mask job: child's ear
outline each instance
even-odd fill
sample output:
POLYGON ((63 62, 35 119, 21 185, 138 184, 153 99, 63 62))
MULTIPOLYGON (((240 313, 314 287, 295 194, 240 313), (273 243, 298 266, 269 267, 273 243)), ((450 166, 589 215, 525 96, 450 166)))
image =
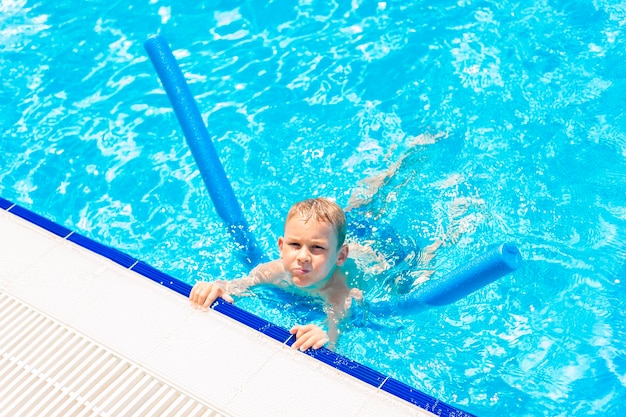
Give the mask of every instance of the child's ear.
POLYGON ((339 250, 339 251, 336 263, 337 266, 342 266, 346 261, 348 257, 349 252, 349 248, 347 244, 343 244, 339 250))
POLYGON ((278 240, 278 245, 280 254, 280 258, 282 258, 283 247, 284 241, 284 239, 281 235, 278 240))

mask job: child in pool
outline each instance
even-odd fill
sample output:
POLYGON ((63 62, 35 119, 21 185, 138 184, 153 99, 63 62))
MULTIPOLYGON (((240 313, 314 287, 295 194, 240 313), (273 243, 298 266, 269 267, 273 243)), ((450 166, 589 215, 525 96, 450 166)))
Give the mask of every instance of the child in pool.
POLYGON ((325 198, 313 198, 296 203, 290 208, 284 226, 284 235, 278 239, 280 259, 259 265, 252 270, 248 276, 230 281, 199 282, 195 284, 189 296, 192 306, 207 310, 219 296, 232 304, 234 295, 239 295, 252 286, 263 284, 271 284, 286 289, 295 289, 307 295, 318 296, 326 303, 326 312, 328 316, 328 333, 315 324, 296 325, 289 331, 297 337, 292 347, 302 350, 320 348, 328 343, 330 347, 334 346, 339 336, 338 324, 346 315, 353 299, 362 300, 362 291, 348 287, 346 275, 342 268, 348 257, 348 245, 344 243, 346 232, 346 217, 344 211, 335 203, 325 198))

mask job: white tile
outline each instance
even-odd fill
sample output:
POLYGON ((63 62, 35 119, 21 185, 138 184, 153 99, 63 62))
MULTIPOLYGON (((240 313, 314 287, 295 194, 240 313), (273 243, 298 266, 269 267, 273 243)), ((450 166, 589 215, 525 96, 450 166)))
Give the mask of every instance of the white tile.
POLYGON ((355 417, 378 417, 382 416, 389 417, 433 417, 433 414, 409 403, 383 391, 378 391, 365 405, 358 413, 355 417))
POLYGON ((231 415, 239 417, 326 416, 366 417, 381 416, 389 417, 404 416, 425 417, 431 414, 290 348, 215 311, 203 312, 192 309, 186 298, 85 249, 57 237, 10 214, 0 211, 0 287, 40 309, 151 371, 231 415))
POLYGON ((240 391, 242 386, 259 371, 281 347, 281 344, 213 310, 205 312, 195 310, 165 342, 154 351, 147 360, 151 362, 151 367, 166 375, 177 383, 182 383, 195 394, 220 408, 225 409, 231 401, 240 391))
POLYGON ((20 274, 20 278, 13 280, 5 289, 14 296, 34 305, 59 320, 66 321, 76 316, 91 303, 95 294, 100 294, 107 288, 108 284, 98 276, 111 266, 111 262, 68 241, 64 241, 49 250, 46 254, 34 261, 20 274))
POLYGON ((273 357, 248 383, 241 387, 241 392, 228 409, 239 417, 252 417, 261 416, 284 417, 296 415, 300 417, 315 416, 355 416, 373 394, 374 388, 310 357, 305 354, 284 346, 281 352, 273 357))
POLYGON ((3 210, 0 210, 0 288, 6 287, 10 281, 16 280, 26 268, 42 257, 55 246, 61 243, 62 239, 3 210))
POLYGON ((134 272, 127 270, 112 263, 111 267, 98 275, 100 291, 90 294, 88 303, 73 322, 76 328, 115 350, 123 353, 126 357, 141 362, 148 355, 184 321, 185 317, 190 314, 187 300, 178 294, 134 272))

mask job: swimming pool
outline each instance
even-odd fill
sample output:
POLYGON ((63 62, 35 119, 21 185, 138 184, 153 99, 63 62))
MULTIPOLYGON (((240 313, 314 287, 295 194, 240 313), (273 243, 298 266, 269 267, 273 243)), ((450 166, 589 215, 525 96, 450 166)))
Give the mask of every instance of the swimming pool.
MULTIPOLYGON (((257 239, 270 255, 278 254, 275 243, 285 211, 292 202, 311 195, 328 195, 345 205, 359 182, 403 161, 365 210, 380 225, 393 227, 407 246, 423 246, 438 237, 451 236, 434 260, 439 274, 453 269, 492 243, 510 239, 519 245, 527 263, 514 274, 451 306, 387 318, 359 314, 344 333, 337 351, 476 415, 616 415, 625 398, 626 369, 624 309, 626 140, 623 117, 623 25, 626 20, 626 3, 540 2, 525 5, 509 2, 353 2, 349 4, 224 2, 214 5, 150 1, 139 5, 93 2, 93 8, 79 11, 75 3, 35 4, 3 1, 0 16, 2 90, 0 195, 103 243, 111 245, 185 281, 242 275, 246 268, 232 255, 236 248, 217 217, 142 45, 148 35, 160 31, 175 49, 257 239)), ((256 296, 239 299, 236 304, 286 327, 307 313, 310 300, 286 300, 271 292, 259 291, 256 296)), ((370 291, 378 294, 390 288, 372 281, 370 291)), ((408 272, 414 264, 411 260, 397 271, 408 272)))

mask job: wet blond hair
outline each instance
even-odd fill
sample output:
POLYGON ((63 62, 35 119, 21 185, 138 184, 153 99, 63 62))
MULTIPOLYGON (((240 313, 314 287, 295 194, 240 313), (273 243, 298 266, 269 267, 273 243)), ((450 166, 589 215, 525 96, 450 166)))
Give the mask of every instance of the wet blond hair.
POLYGON ((318 222, 325 222, 331 224, 334 228, 337 236, 338 248, 342 246, 345 240, 346 232, 346 217, 344 212, 338 204, 326 198, 311 198, 296 203, 292 205, 287 215, 285 222, 286 223, 292 218, 296 216, 300 216, 305 223, 312 219, 318 222))

